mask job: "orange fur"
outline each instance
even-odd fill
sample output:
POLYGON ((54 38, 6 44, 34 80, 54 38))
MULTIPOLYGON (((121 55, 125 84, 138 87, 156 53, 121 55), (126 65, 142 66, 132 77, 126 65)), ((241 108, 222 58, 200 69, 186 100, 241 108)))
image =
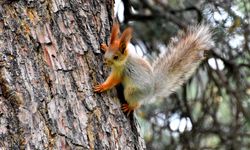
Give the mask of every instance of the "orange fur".
POLYGON ((110 89, 120 83, 124 86, 124 96, 128 104, 123 104, 121 109, 129 115, 134 110, 139 108, 144 101, 149 101, 157 97, 165 97, 178 89, 183 83, 189 79, 204 58, 203 52, 211 47, 212 40, 210 31, 208 26, 202 25, 191 27, 188 30, 186 34, 181 34, 172 40, 168 47, 168 51, 164 53, 161 57, 154 61, 152 66, 142 58, 135 56, 129 55, 128 44, 132 37, 132 28, 126 28, 119 38, 119 24, 114 24, 112 28, 111 36, 109 45, 103 44, 102 43, 101 48, 105 53, 104 58, 106 63, 112 68, 112 71, 104 83, 103 83, 94 87, 95 92, 101 92, 110 89))
MULTIPOLYGON (((125 61, 128 56, 128 51, 127 46, 132 37, 132 29, 130 28, 125 29, 120 38, 118 37, 119 35, 119 24, 114 24, 112 28, 110 40, 110 44, 108 45, 104 44, 101 44, 101 50, 102 50, 106 53, 112 53, 112 55, 116 55, 117 56, 120 58, 119 62, 125 62, 125 61)), ((108 77, 105 82, 94 87, 94 91, 97 92, 102 92, 106 90, 110 89, 120 83, 121 83, 122 79, 121 71, 122 72, 123 71, 119 65, 121 64, 116 64, 111 62, 111 64, 109 60, 105 62, 112 67, 112 71, 110 75, 108 77)), ((138 108, 139 104, 138 104, 131 106, 127 104, 127 105, 122 107, 122 110, 128 114, 135 109, 138 108)))
POLYGON ((120 49, 121 53, 125 53, 124 52, 127 48, 127 46, 132 37, 132 28, 129 28, 125 29, 125 30, 122 34, 120 40, 119 47, 119 51, 120 49))
POLYGON ((128 117, 130 113, 140 107, 139 103, 135 103, 135 105, 123 104, 121 108, 123 112, 126 112, 128 117))
POLYGON ((101 46, 101 51, 102 49, 105 53, 108 49, 108 46, 104 43, 102 43, 101 46))
POLYGON ((94 91, 97 92, 102 92, 107 90, 110 89, 115 86, 121 82, 121 77, 115 73, 112 72, 108 77, 105 82, 99 85, 95 86, 94 91))
POLYGON ((111 33, 110 44, 112 44, 118 37, 119 31, 120 33, 119 28, 119 23, 118 25, 117 23, 113 25, 111 33))

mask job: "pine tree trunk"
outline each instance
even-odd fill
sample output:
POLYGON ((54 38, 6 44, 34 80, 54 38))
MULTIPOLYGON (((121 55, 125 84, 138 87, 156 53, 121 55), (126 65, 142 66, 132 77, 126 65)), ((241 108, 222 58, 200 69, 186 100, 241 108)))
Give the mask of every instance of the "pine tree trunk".
POLYGON ((99 94, 93 93, 93 86, 104 80, 108 73, 108 68, 102 65, 102 55, 100 51, 100 43, 107 41, 110 31, 113 15, 113 0, 84 0, 86 1, 75 0, 0 0, 0 7, 0 149, 4 148, 9 149, 113 149, 144 149, 144 143, 138 131, 138 125, 135 119, 129 119, 122 112, 120 108, 120 103, 114 90, 99 94))

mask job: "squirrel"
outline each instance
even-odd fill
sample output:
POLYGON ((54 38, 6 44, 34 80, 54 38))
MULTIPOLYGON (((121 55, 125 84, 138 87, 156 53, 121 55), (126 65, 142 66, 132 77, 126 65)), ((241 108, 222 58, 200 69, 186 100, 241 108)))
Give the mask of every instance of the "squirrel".
POLYGON ((188 27, 185 33, 181 33, 176 37, 172 39, 168 46, 166 51, 151 64, 142 58, 129 52, 128 45, 132 37, 132 28, 129 27, 125 29, 123 33, 119 36, 119 24, 113 24, 109 45, 101 44, 101 49, 105 52, 104 56, 105 62, 112 70, 105 82, 94 87, 94 92, 103 92, 121 83, 124 88, 124 96, 127 103, 122 105, 121 109, 128 115, 133 111, 139 108, 145 101, 149 101, 156 97, 166 97, 178 89, 184 82, 188 80, 198 67, 201 62, 205 57, 203 55, 204 51, 210 49, 212 45, 212 34, 208 26, 204 25, 205 24, 188 27))

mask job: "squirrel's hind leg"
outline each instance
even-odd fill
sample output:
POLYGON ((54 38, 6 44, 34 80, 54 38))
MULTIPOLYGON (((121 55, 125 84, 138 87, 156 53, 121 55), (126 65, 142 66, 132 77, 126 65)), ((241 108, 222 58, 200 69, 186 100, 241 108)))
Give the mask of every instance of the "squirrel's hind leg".
POLYGON ((124 92, 124 96, 127 103, 128 104, 123 104, 121 108, 124 113, 128 113, 127 114, 128 117, 130 113, 139 108, 141 104, 140 101, 141 101, 143 97, 142 98, 141 90, 137 87, 131 86, 127 86, 126 88, 125 86, 124 92))
POLYGON ((132 112, 141 106, 137 103, 133 105, 127 104, 122 104, 122 107, 121 108, 123 112, 127 114, 127 116, 129 116, 131 112, 132 112))

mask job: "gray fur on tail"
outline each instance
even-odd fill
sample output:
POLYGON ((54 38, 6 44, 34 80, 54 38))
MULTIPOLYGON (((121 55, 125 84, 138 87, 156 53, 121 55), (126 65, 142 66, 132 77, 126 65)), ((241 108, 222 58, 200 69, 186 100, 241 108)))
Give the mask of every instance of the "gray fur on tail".
POLYGON ((177 90, 185 81, 189 79, 191 75, 195 72, 201 61, 204 59, 203 52, 210 49, 213 43, 212 38, 212 34, 208 26, 204 25, 193 26, 188 28, 187 32, 183 33, 180 33, 177 37, 173 38, 168 47, 167 51, 161 56, 153 63, 153 71, 155 82, 155 96, 162 96, 166 97, 173 92, 177 90))

